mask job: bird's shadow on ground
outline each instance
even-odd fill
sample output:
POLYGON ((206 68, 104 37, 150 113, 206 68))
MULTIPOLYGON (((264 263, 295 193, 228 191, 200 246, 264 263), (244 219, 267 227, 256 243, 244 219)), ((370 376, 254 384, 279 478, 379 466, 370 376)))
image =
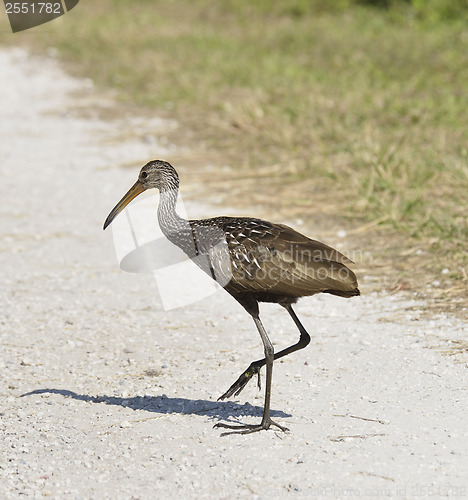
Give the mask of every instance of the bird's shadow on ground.
MULTIPOLYGON (((61 389, 47 388, 45 389, 38 389, 21 395, 21 397, 46 394, 56 394, 81 401, 102 404, 120 406, 136 410, 142 410, 164 414, 171 414, 175 413, 184 414, 192 414, 205 415, 218 420, 225 420, 236 422, 238 417, 245 416, 252 416, 261 417, 263 413, 263 408, 246 403, 242 405, 234 402, 228 402, 201 400, 194 400, 182 398, 172 398, 165 395, 159 396, 152 396, 120 397, 103 395, 101 396, 92 396, 83 394, 79 394, 69 390, 61 389)), ((270 410, 271 417, 278 417, 282 418, 291 417, 291 415, 282 411, 270 410)))

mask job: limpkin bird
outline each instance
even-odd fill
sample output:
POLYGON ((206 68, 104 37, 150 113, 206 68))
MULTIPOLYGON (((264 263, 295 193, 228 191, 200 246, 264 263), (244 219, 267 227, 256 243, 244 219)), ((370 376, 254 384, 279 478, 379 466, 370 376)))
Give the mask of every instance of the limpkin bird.
POLYGON ((136 182, 109 214, 104 224, 104 230, 129 202, 145 190, 155 188, 160 192, 158 215, 159 224, 164 235, 174 244, 180 248, 206 272, 224 286, 225 290, 235 298, 252 317, 263 342, 265 358, 252 362, 229 389, 219 398, 221 400, 238 395, 254 375, 258 375, 258 385, 260 389, 260 368, 266 364, 266 377, 263 416, 259 425, 233 425, 218 423, 215 427, 233 429, 221 435, 256 432, 274 426, 284 431, 289 430, 270 419, 270 407, 273 361, 307 346, 311 338, 291 307, 299 298, 320 293, 326 293, 343 297, 352 297, 360 294, 355 274, 345 265, 352 261, 336 250, 320 242, 308 238, 288 226, 254 218, 225 216, 199 220, 185 220, 178 215, 175 208, 179 189, 179 178, 175 169, 167 161, 155 160, 146 164, 141 170, 136 182), (259 316, 259 302, 276 302, 287 310, 300 332, 299 342, 276 353, 259 316))

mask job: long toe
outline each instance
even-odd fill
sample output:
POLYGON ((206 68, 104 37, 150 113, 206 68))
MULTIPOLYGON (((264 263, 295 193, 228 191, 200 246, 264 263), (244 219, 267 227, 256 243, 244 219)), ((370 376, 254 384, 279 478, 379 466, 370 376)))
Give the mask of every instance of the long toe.
POLYGON ((257 373, 259 378, 258 385, 260 389, 260 368, 251 365, 248 369, 243 372, 236 381, 223 395, 218 398, 218 401, 223 400, 229 398, 233 396, 238 396, 245 387, 251 378, 257 373))
POLYGON ((244 388, 248 381, 248 379, 241 379, 241 378, 235 382, 225 393, 218 398, 218 401, 226 399, 232 397, 233 395, 237 396, 244 388))
POLYGON ((240 393, 244 388, 250 379, 251 378, 248 378, 243 374, 223 395, 218 398, 218 401, 226 399, 231 397, 234 395, 236 396, 240 394, 240 393))
POLYGON ((290 430, 270 419, 264 422, 263 421, 259 424, 238 424, 234 425, 221 423, 214 424, 214 428, 222 428, 233 429, 228 432, 224 432, 219 436, 225 436, 233 434, 247 434, 257 432, 264 430, 268 430, 271 426, 275 426, 285 433, 290 430))

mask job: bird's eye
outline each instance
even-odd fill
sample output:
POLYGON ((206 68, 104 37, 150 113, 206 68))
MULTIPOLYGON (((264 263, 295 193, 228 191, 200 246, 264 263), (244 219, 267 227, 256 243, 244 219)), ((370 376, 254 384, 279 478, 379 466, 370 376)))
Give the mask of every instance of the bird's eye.
POLYGON ((145 179, 148 177, 148 173, 146 172, 142 172, 141 175, 142 178, 145 179))

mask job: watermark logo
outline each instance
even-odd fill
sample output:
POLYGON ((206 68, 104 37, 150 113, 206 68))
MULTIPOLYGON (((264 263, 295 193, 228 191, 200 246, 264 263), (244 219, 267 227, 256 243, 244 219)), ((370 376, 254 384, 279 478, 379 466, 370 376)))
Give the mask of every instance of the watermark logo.
MULTIPOLYGON (((122 214, 113 221, 112 226, 114 244, 118 261, 122 270, 133 273, 149 273, 154 276, 159 297, 165 310, 170 310, 196 302, 213 294, 228 283, 231 277, 231 269, 228 248, 223 232, 214 228, 209 228, 211 242, 214 238, 218 243, 207 252, 200 246, 206 236, 202 233, 204 228, 192 228, 186 219, 177 229, 178 240, 183 241, 186 253, 168 239, 161 230, 156 215, 156 208, 159 203, 159 194, 154 191, 142 197, 125 208, 122 214)), ((182 218, 186 218, 186 211, 180 194, 177 203, 177 211, 182 218)))
POLYGON ((13 2, 4 0, 5 10, 10 22, 11 28, 14 33, 32 28, 50 21, 65 14, 72 9, 78 4, 79 0, 71 0, 27 1, 13 2))

